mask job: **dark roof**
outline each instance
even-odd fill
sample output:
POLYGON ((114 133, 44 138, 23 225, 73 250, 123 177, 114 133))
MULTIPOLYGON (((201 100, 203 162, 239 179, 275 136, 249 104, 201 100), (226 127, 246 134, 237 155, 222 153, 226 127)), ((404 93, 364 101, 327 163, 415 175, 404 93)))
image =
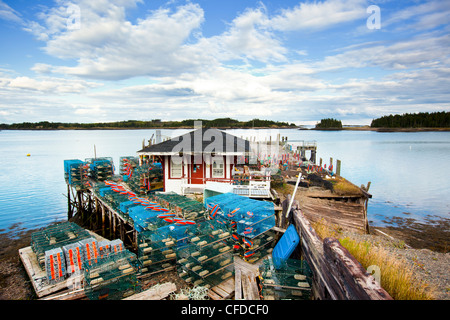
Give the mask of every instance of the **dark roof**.
POLYGON ((243 154, 250 151, 250 145, 249 141, 237 137, 214 128, 201 128, 163 142, 145 147, 137 152, 139 153, 166 154, 177 154, 181 151, 185 153, 210 153, 214 152, 217 154, 243 154))

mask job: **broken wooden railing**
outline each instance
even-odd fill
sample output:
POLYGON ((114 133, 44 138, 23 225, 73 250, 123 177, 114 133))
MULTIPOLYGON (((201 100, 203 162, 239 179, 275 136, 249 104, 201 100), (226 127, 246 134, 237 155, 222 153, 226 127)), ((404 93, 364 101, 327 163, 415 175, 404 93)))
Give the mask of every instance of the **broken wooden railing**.
POLYGON ((384 290, 371 274, 369 274, 355 258, 341 245, 339 241, 333 238, 327 238, 322 241, 301 211, 299 207, 298 201, 295 200, 290 211, 290 219, 296 228, 301 240, 301 255, 308 263, 313 273, 313 291, 316 299, 327 300, 392 300, 391 296, 384 290))

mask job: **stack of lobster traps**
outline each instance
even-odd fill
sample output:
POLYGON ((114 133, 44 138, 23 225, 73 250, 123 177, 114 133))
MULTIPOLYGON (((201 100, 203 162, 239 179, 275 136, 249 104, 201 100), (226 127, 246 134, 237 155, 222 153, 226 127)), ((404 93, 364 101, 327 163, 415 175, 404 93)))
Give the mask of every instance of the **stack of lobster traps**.
POLYGON ((177 252, 177 259, 178 273, 186 282, 207 287, 213 287, 224 281, 232 276, 234 271, 233 256, 233 242, 231 238, 231 230, 213 220, 206 220, 196 224, 195 228, 189 229, 188 238, 186 245, 178 247, 177 252))
POLYGON ((139 158, 135 157, 120 157, 120 168, 119 172, 123 180, 136 195, 144 196, 158 191, 162 191, 163 187, 163 174, 161 165, 158 163, 139 163, 139 158))
POLYGON ((140 264, 140 273, 144 275, 149 275, 175 268, 176 262, 176 254, 177 250, 188 242, 189 229, 193 229, 194 225, 185 225, 167 224, 155 230, 149 230, 138 233, 138 260, 140 264))
POLYGON ((31 238, 31 247, 34 253, 36 254, 39 265, 44 269, 46 260, 45 253, 53 249, 57 249, 78 241, 91 237, 90 233, 86 230, 71 222, 62 222, 64 223, 55 224, 32 233, 31 238))
POLYGON ((100 158, 89 158, 84 160, 89 166, 88 176, 95 181, 104 181, 112 178, 114 174, 114 165, 112 157, 102 157, 100 158))
POLYGON ((123 250, 110 254, 100 259, 85 260, 83 265, 85 282, 84 291, 87 297, 91 300, 116 300, 124 298, 140 291, 140 287, 137 278, 138 265, 136 255, 128 250, 123 250))
POLYGON ((271 252, 275 244, 275 235, 271 230, 275 225, 275 213, 274 204, 271 202, 256 200, 231 193, 226 193, 210 197, 205 200, 205 204, 209 212, 209 218, 217 221, 217 222, 230 227, 232 231, 232 238, 234 242, 234 247, 238 254, 246 261, 250 263, 255 263, 263 257, 271 252))
POLYGON ((311 291, 312 281, 312 272, 306 260, 288 259, 280 264, 274 264, 273 259, 269 258, 264 259, 259 268, 261 280, 260 284, 261 294, 264 300, 308 300, 312 299, 311 291))
POLYGON ((64 176, 67 183, 72 186, 79 190, 84 189, 90 186, 88 181, 89 165, 81 160, 77 159, 71 160, 64 160, 64 176))
POLYGON ((166 193, 159 192, 152 195, 151 199, 155 202, 175 213, 179 216, 185 219, 194 220, 204 220, 206 211, 203 205, 198 201, 178 194, 174 192, 170 192, 166 193))

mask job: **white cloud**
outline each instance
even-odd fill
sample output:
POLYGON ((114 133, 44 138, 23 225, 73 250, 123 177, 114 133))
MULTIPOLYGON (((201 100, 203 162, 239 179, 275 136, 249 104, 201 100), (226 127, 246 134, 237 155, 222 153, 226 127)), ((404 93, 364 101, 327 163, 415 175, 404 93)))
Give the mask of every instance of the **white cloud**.
POLYGON ((448 47, 450 43, 450 35, 447 34, 438 36, 433 36, 429 34, 419 36, 409 40, 398 41, 392 43, 386 42, 352 50, 348 50, 342 53, 326 57, 323 61, 313 63, 318 69, 323 71, 350 68, 378 67, 387 70, 398 70, 412 68, 420 68, 432 66, 439 64, 445 64, 445 57, 448 57, 448 47))
POLYGON ((283 9, 280 14, 271 19, 271 24, 274 29, 285 31, 306 30, 316 30, 328 28, 335 25, 360 19, 366 19, 367 17, 366 11, 367 3, 365 0, 327 0, 329 1, 313 2, 303 2, 291 9, 283 9))
POLYGON ((0 89, 24 93, 24 91, 33 91, 37 94, 46 94, 50 93, 54 95, 72 93, 82 93, 87 91, 88 89, 100 86, 99 84, 82 80, 47 77, 36 79, 25 76, 21 76, 14 78, 0 78, 0 89))
POLYGON ((220 43, 224 51, 231 54, 230 58, 239 58, 252 59, 264 62, 272 60, 277 61, 286 61, 285 55, 287 51, 275 37, 270 27, 270 22, 264 8, 262 7, 255 9, 248 9, 242 14, 233 20, 228 31, 219 36, 214 39, 217 43, 220 43))
POLYGON ((408 6, 401 10, 396 12, 382 22, 382 28, 401 23, 399 28, 404 29, 425 30, 434 28, 448 23, 450 14, 450 2, 437 0, 438 1, 429 1, 416 5, 408 6))
POLYGON ((0 1, 0 19, 2 19, 14 22, 21 24, 23 23, 23 19, 20 17, 20 13, 13 9, 2 1, 0 1))
MULTIPOLYGON (((54 67, 53 71, 65 74, 98 79, 123 79, 143 75, 161 76, 191 70, 199 66, 201 62, 194 58, 197 52, 185 44, 192 32, 199 27, 203 21, 203 11, 197 4, 189 4, 178 7, 173 13, 168 9, 160 9, 153 12, 143 19, 140 19, 134 24, 126 19, 125 10, 128 6, 135 5, 137 1, 120 1, 104 2, 81 1, 77 3, 81 9, 80 29, 67 30, 67 6, 65 1, 61 7, 52 9, 43 15, 44 25, 39 25, 34 29, 40 39, 46 40, 45 52, 52 56, 64 59, 77 59, 77 66, 69 66, 54 67)), ((38 71, 43 66, 36 66, 38 71)))
POLYGON ((149 76, 158 78, 170 75, 178 75, 188 72, 200 72, 209 66, 217 66, 226 61, 233 60, 247 61, 252 60, 265 62, 274 61, 286 61, 285 55, 287 51, 276 38, 270 27, 270 22, 264 8, 249 9, 234 19, 222 34, 208 38, 203 37, 199 31, 204 19, 204 12, 198 4, 190 4, 179 6, 173 10, 161 8, 150 12, 145 18, 140 19, 134 24, 127 20, 125 12, 126 8, 113 3, 108 6, 97 6, 92 10, 86 7, 90 2, 81 1, 81 27, 76 30, 68 30, 64 24, 67 20, 66 3, 41 15, 44 25, 39 25, 35 22, 29 24, 39 39, 46 41, 45 52, 52 56, 64 59, 76 59, 77 66, 56 66, 50 69, 48 65, 36 64, 33 70, 46 73, 53 72, 90 78, 111 80, 124 79, 139 76, 149 76))

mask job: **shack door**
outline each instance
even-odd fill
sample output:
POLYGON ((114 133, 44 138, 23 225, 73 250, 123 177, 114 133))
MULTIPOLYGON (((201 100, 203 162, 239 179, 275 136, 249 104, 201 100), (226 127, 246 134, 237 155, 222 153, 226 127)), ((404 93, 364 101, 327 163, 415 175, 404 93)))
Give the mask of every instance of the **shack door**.
POLYGON ((191 184, 203 184, 204 172, 204 163, 194 163, 194 161, 193 160, 190 166, 191 168, 190 176, 191 178, 191 184))

